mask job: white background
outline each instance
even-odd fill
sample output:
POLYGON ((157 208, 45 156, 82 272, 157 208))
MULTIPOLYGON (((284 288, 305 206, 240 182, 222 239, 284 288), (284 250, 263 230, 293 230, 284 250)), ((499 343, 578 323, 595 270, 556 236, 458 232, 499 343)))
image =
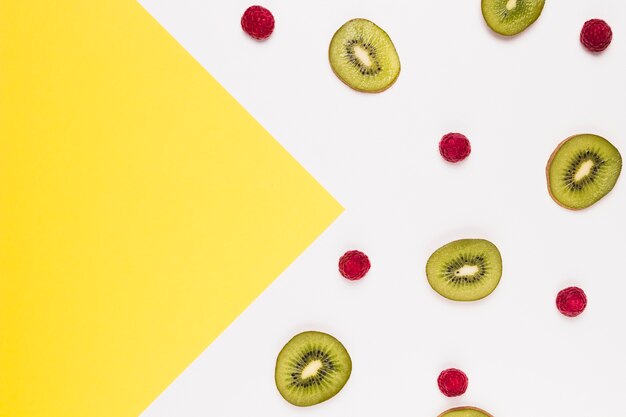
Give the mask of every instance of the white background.
POLYGON ((413 1, 370 0, 264 1, 276 18, 276 30, 267 42, 255 42, 241 31, 239 17, 251 3, 240 0, 141 0, 150 13, 347 209, 338 220, 274 282, 146 411, 142 417, 241 416, 371 417, 386 416, 436 416, 450 406, 477 405, 499 417, 558 416, 578 417, 623 415, 626 367, 624 323, 626 224, 626 178, 621 179, 611 194, 590 209, 573 213, 557 206, 547 195, 544 166, 557 143, 572 134, 588 132, 605 136, 626 155, 626 3, 615 0, 547 0, 543 14, 529 30, 510 40, 493 35, 483 22, 479 0, 413 1), (281 398, 274 385, 275 357, 291 336, 308 329, 330 332, 344 343, 353 358, 353 375, 343 390, 329 402, 305 409, 293 407, 281 398), (353 92, 334 76, 327 61, 327 46, 335 30, 352 17, 367 17, 389 32, 403 63, 399 80, 389 91, 376 95, 353 92), (424 271, 427 258, 437 247, 458 238, 488 238, 500 248, 505 268, 500 285, 490 297, 476 303, 457 303, 445 300, 430 289, 424 271), (584 20, 601 16, 613 26, 614 42, 604 54, 595 56, 583 50, 577 38, 584 20), (347 282, 337 273, 337 260, 344 251, 357 248, 369 254, 373 268, 361 282, 347 282), (590 302, 584 314, 572 320, 560 315, 553 304, 557 291, 572 284, 584 287, 590 302), (436 146, 443 133, 462 132, 471 140, 473 151, 467 160, 454 166, 441 160, 436 146), (439 393, 435 380, 442 368, 461 367, 469 375, 469 389, 463 397, 450 400, 439 393))

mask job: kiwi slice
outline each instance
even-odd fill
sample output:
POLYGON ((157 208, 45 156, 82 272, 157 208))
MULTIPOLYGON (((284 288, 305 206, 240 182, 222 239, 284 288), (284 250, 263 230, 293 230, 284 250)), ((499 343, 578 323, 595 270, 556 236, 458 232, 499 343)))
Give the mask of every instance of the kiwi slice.
POLYGON ((506 36, 513 36, 523 31, 538 19, 544 7, 544 0, 482 0, 481 6, 484 19, 490 28, 497 33, 506 36))
POLYGON ((329 60, 333 70, 340 80, 355 90, 365 92, 381 92, 389 88, 396 80, 400 72, 400 61, 394 45, 387 33, 371 21, 359 18, 348 21, 334 34, 329 47, 329 60))
POLYGON ((546 168, 548 187, 551 197, 560 205, 568 209, 577 210, 591 206, 610 192, 618 180, 622 166, 622 159, 618 150, 607 140, 599 136, 591 134, 579 134, 571 137, 560 143, 550 157, 546 168))
POLYGON ((485 411, 481 409, 474 407, 464 406, 466 407, 459 407, 450 409, 440 414, 438 417, 493 417, 492 415, 485 411))
POLYGON ((502 272, 502 260, 498 248, 491 242, 481 239, 463 239, 451 242, 436 250, 427 261, 426 272, 429 283, 434 290, 444 297, 456 301, 472 301, 481 299, 492 293, 499 283, 502 272))
POLYGON ((291 404, 303 407, 315 405, 333 397, 343 388, 350 376, 352 367, 351 359, 345 347, 334 337, 325 333, 314 331, 307 331, 294 336, 283 348, 277 358, 275 373, 275 381, 280 394, 291 404))

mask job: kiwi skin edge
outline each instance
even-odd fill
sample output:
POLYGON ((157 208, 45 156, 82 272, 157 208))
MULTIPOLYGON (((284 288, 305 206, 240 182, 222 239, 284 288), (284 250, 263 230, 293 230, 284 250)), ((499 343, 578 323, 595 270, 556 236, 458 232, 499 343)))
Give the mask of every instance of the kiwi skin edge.
POLYGON ((470 406, 460 406, 462 407, 457 407, 449 409, 441 413, 438 417, 441 417, 450 412, 456 411, 467 410, 472 410, 480 412, 484 414, 489 417, 493 417, 491 414, 479 408, 470 406))
POLYGON ((556 199, 552 192, 550 185, 550 180, 549 176, 550 168, 552 162, 560 148, 568 141, 573 138, 577 136, 586 135, 590 135, 597 136, 599 135, 588 133, 582 133, 578 134, 572 135, 560 142, 551 155, 548 161, 546 168, 546 178, 548 191, 551 198, 560 206, 566 209, 573 211, 579 211, 589 207, 575 208, 569 207, 564 205, 556 199))
POLYGON ((562 146, 563 145, 572 138, 580 134, 575 134, 577 135, 572 135, 560 142, 555 149, 551 155, 546 166, 546 178, 548 191, 551 198, 560 206, 566 209, 574 211, 579 211, 583 208, 574 208, 568 207, 564 205, 556 199, 552 192, 550 184, 550 179, 549 175, 551 164, 556 155, 562 146))
MULTIPOLYGON (((400 74, 401 70, 401 63, 399 62, 398 74, 396 76, 389 85, 384 88, 377 90, 364 90, 356 88, 350 85, 341 78, 337 73, 331 64, 331 68, 336 77, 353 90, 366 93, 379 93, 384 91, 388 89, 395 84, 400 74)), ((370 20, 363 18, 353 18, 346 22, 344 25, 355 20, 370 20)), ((386 31, 379 27, 382 32, 389 36, 386 31)), ((330 42, 329 45, 329 54, 328 58, 330 64, 330 42)), ((336 33, 336 31, 333 35, 333 39, 336 33)), ((332 44, 332 37, 331 42, 332 44)), ((391 39, 391 37, 388 38, 391 39)))

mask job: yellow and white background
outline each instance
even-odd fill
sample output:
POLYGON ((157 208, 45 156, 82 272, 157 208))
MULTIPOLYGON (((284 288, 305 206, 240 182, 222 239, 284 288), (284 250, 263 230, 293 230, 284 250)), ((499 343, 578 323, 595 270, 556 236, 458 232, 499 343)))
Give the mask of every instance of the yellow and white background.
POLYGON ((545 187, 545 163, 556 144, 573 133, 591 132, 607 137, 626 155, 626 5, 610 0, 549 0, 540 19, 526 32, 509 41, 494 36, 483 22, 478 1, 265 1, 276 18, 276 30, 268 42, 254 42, 241 31, 238 20, 250 3, 240 1, 180 0, 24 2, 0 1, 0 417, 324 416, 434 416, 452 405, 478 405, 496 416, 559 415, 621 415, 626 370, 623 303, 626 281, 621 262, 626 244, 626 190, 623 177, 604 200, 584 212, 568 212, 552 202, 545 187), (288 338, 305 329, 329 332, 343 342, 353 358, 352 379, 335 399, 308 409, 297 409, 282 400, 272 381, 276 355, 288 338), (403 71, 393 88, 379 95, 356 94, 335 78, 327 62, 327 45, 336 28, 353 17, 369 18, 390 33, 400 56, 403 71), (430 290, 423 271, 429 254, 449 240, 478 236, 493 241, 503 253, 504 273, 498 289, 484 301, 468 304, 448 302, 430 290), (605 18, 614 30, 614 42, 600 57, 587 54, 577 41, 583 21, 595 17, 605 18), (464 132, 472 142, 473 154, 462 164, 448 165, 438 156, 437 140, 448 131, 464 132), (590 298, 587 311, 575 320, 560 316, 553 305, 557 291, 568 285, 580 285, 590 298), (339 255, 355 247, 369 254, 373 268, 361 282, 347 282, 336 272, 339 255), (471 381, 466 395, 448 400, 437 391, 436 376, 445 367, 463 368, 471 381))

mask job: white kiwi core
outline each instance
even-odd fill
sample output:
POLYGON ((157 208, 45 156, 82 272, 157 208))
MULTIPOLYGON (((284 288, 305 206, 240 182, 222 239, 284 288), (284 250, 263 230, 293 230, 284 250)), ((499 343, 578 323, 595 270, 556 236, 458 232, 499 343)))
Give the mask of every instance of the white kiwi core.
POLYGON ((595 163, 591 160, 585 160, 587 161, 583 162, 577 170, 575 174, 574 179, 575 181, 579 181, 589 175, 595 163))
POLYGON ((301 375, 302 379, 306 379, 313 376, 317 374, 318 370, 323 366, 322 362, 319 360, 315 360, 308 364, 303 370, 301 375))
POLYGON ((508 0, 508 2, 506 4, 506 9, 510 11, 511 10, 512 10, 516 7, 517 3, 517 0, 508 0))
POLYGON ((354 51, 355 55, 365 66, 370 67, 372 64, 369 53, 364 49, 357 45, 357 46, 354 47, 354 51))
POLYGON ((454 272, 456 273, 454 274, 461 276, 471 276, 475 274, 479 271, 479 267, 475 265, 465 265, 454 272))

